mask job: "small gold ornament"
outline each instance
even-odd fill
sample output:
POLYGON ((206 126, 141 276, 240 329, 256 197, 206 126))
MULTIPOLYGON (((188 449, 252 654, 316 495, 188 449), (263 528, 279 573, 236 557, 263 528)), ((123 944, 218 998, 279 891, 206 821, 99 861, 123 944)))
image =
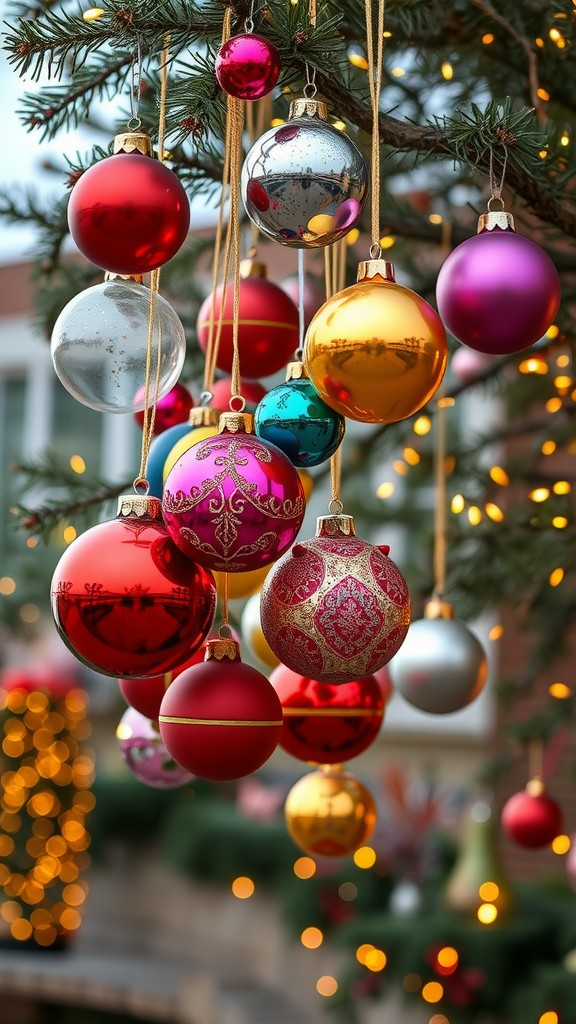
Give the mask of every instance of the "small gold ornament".
POLYGON ((353 775, 342 770, 341 766, 332 766, 311 773, 300 779, 291 789, 286 799, 285 808, 286 823, 290 836, 301 849, 313 856, 341 857, 349 855, 366 842, 372 833, 376 823, 376 806, 370 791, 353 775))

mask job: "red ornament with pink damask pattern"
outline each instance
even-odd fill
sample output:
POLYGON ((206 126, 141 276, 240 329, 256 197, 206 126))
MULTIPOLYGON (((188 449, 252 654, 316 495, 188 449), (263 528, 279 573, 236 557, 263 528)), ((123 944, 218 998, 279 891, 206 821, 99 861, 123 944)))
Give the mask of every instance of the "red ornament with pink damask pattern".
POLYGON ((296 544, 269 573, 262 589, 261 610, 262 629, 268 643, 281 662, 297 673, 325 683, 344 683, 372 674, 382 667, 399 649, 406 635, 410 621, 410 598, 406 582, 400 570, 388 556, 388 548, 376 546, 356 537, 353 518, 345 515, 332 515, 319 518, 316 538, 296 544))

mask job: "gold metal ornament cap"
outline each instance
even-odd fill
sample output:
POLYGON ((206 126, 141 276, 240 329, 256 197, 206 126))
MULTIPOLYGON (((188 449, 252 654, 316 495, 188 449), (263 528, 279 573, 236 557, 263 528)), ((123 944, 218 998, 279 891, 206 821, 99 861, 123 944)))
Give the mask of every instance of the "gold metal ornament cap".
POLYGON ((538 776, 535 776, 527 782, 525 789, 526 793, 533 797, 540 797, 544 795, 546 791, 546 788, 542 779, 538 776))
POLYGON ((480 215, 477 228, 477 233, 494 230, 496 228, 503 230, 515 230, 515 227, 513 215, 503 210, 498 211, 488 211, 480 215))
POLYGON ((355 536, 355 522, 353 516, 340 513, 338 514, 321 516, 317 518, 316 537, 322 537, 355 536))
POLYGON ((268 274, 267 269, 267 265, 259 261, 249 258, 247 258, 240 261, 240 276, 242 279, 251 278, 256 278, 267 279, 268 274))
POLYGON ((308 378, 308 373, 302 361, 295 360, 288 363, 286 369, 286 381, 308 378))
POLYGON ((254 434, 254 418, 252 414, 244 412, 227 411, 220 414, 219 421, 219 432, 241 433, 254 434))
POLYGON ((379 258, 359 261, 357 276, 357 282, 378 276, 391 283, 395 283, 394 264, 390 261, 379 258))
POLYGON ((134 515, 141 518, 146 516, 155 520, 162 521, 162 501, 156 497, 150 495, 126 494, 118 497, 117 517, 126 517, 130 515, 134 515))
POLYGON ((290 105, 288 118, 289 120, 303 116, 314 117, 324 121, 328 121, 328 106, 324 101, 303 96, 292 101, 290 105))
POLYGON ((207 427, 218 426, 220 422, 221 412, 211 407, 203 406, 196 406, 189 411, 188 422, 191 427, 207 427))
POLYGON ((241 661, 240 650, 240 646, 238 642, 231 638, 216 638, 212 639, 208 639, 205 646, 205 652, 204 661, 214 660, 221 661, 225 658, 232 661, 241 661))
POLYGON ((423 619, 453 619, 455 615, 454 607, 450 602, 439 596, 435 596, 426 602, 423 614, 423 619))
POLYGON ((137 152, 145 156, 152 157, 153 151, 151 138, 147 134, 140 132, 125 132, 116 135, 114 139, 113 150, 114 154, 123 152, 128 153, 137 152))

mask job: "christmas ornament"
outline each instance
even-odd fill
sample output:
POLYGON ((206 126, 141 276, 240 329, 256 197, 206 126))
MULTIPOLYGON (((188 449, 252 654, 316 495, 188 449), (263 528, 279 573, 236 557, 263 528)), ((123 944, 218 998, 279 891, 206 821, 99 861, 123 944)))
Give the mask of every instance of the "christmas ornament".
POLYGON ((339 763, 359 755, 373 743, 381 727, 384 710, 384 700, 376 678, 372 676, 337 685, 331 685, 301 676, 280 664, 271 674, 270 679, 282 703, 284 720, 279 745, 290 754, 303 761, 324 764, 339 763))
POLYGON ((220 433, 189 448, 171 470, 166 480, 163 499, 164 520, 170 536, 183 553, 206 566, 221 571, 242 572, 261 568, 277 559, 293 542, 301 526, 305 510, 303 489, 297 472, 283 453, 255 437, 252 432, 252 417, 244 413, 224 413, 221 417, 220 433))
POLYGON ((570 886, 573 891, 576 891, 576 836, 571 836, 571 844, 565 859, 566 872, 568 881, 570 886))
MULTIPOLYGON (((324 302, 326 298, 326 287, 324 281, 305 273, 304 278, 303 298, 304 314, 304 327, 307 328, 313 316, 324 302)), ((298 307, 300 303, 300 288, 298 275, 288 277, 280 282, 280 286, 298 307)))
POLYGON ((534 777, 527 784, 525 790, 512 795, 502 808, 501 819, 503 829, 509 838, 519 845, 528 848, 538 848, 548 845, 563 830, 563 813, 559 804, 548 794, 540 777, 534 777))
POLYGON ((360 846, 367 842, 374 829, 376 821, 376 807, 370 791, 353 775, 338 768, 316 771, 301 778, 288 793, 285 804, 285 815, 288 832, 295 843, 305 852, 312 856, 339 857, 350 855, 360 846))
POLYGON ((106 270, 123 275, 145 274, 161 266, 178 252, 188 233, 190 217, 189 203, 185 190, 176 175, 160 161, 153 159, 151 141, 147 135, 129 132, 116 136, 114 143, 114 155, 98 162, 84 172, 73 187, 68 206, 68 223, 73 240, 80 251, 89 261, 106 270))
POLYGON ((447 714, 460 710, 472 702, 483 689, 488 672, 486 655, 480 642, 464 623, 454 618, 454 607, 447 601, 433 599, 426 604, 423 618, 412 622, 402 647, 388 665, 390 676, 395 689, 414 707, 431 714, 447 714))
MULTIPOLYGON (((257 381, 250 381, 241 379, 239 391, 246 404, 245 408, 247 412, 254 414, 257 405, 264 398, 267 393, 265 388, 257 381)), ((229 411, 232 391, 231 390, 231 377, 224 377, 215 381, 212 386, 212 399, 211 404, 213 408, 221 412, 229 411)))
MULTIPOLYGON (((299 321, 297 308, 280 287, 267 279, 265 264, 242 260, 239 294, 238 335, 239 364, 243 376, 252 379, 266 377, 284 368, 299 346, 299 321)), ((207 296, 200 309, 197 325, 198 342, 203 352, 207 352, 210 336, 210 327, 214 316, 216 332, 218 321, 222 323, 215 366, 227 373, 231 373, 233 358, 233 334, 234 290, 230 283, 227 287, 223 303, 223 285, 217 289, 214 303, 212 295, 207 296)))
POLYGON ((244 644, 250 653, 266 666, 274 668, 279 664, 279 660, 270 648, 263 634, 260 619, 260 595, 258 591, 249 598, 244 607, 241 619, 241 631, 244 644))
POLYGON ((186 421, 185 423, 176 424, 154 437, 150 446, 146 469, 146 476, 149 486, 149 495, 162 499, 164 476, 164 467, 168 456, 177 442, 183 437, 190 434, 191 430, 190 422, 186 421))
POLYGON ((251 101, 257 100, 268 94, 275 87, 280 71, 280 57, 277 49, 268 39, 258 34, 246 32, 232 37, 223 43, 216 56, 215 71, 218 83, 225 92, 239 99, 251 101))
POLYGON ((461 842, 457 857, 444 889, 444 901, 451 911, 472 916, 476 920, 480 904, 487 902, 494 906, 499 920, 512 910, 513 897, 508 880, 501 862, 496 842, 494 816, 488 802, 480 799, 473 802, 466 815, 461 842))
POLYGON ((134 777, 139 781, 154 788, 174 788, 187 784, 192 778, 191 774, 177 764, 168 753, 160 736, 158 726, 130 706, 123 715, 118 725, 116 733, 122 758, 134 777))
POLYGON ((304 467, 318 465, 331 457, 340 445, 344 436, 345 426, 344 419, 321 399, 308 377, 302 362, 290 362, 287 368, 286 382, 272 389, 258 405, 255 416, 255 429, 258 436, 281 449, 294 465, 304 467))
POLYGON ((396 284, 392 264, 381 258, 359 263, 357 283, 333 295, 314 316, 306 334, 304 353, 304 362, 311 381, 323 399, 336 411, 354 420, 372 423, 396 422, 412 415, 430 399, 441 382, 447 364, 447 345, 444 327, 432 307, 414 291, 396 284))
POLYGON ((118 518, 93 527, 72 542, 60 559, 53 576, 51 590, 52 611, 58 633, 78 659, 97 671, 115 677, 152 676, 169 671, 181 664, 202 642, 207 635, 215 613, 216 593, 212 575, 182 555, 171 541, 161 521, 161 504, 156 498, 126 495, 119 498, 118 518))
POLYGON ((207 641, 205 662, 181 673, 170 686, 162 702, 159 720, 162 738, 168 750, 179 764, 200 778, 216 781, 232 780, 253 773, 268 760, 277 745, 282 723, 282 709, 277 695, 264 675, 241 661, 239 645, 231 638, 207 641))
MULTIPOLYGON (((194 400, 188 389, 178 382, 156 402, 154 425, 154 434, 159 435, 172 427, 186 422, 189 414, 194 404, 194 400)), ((144 418, 143 410, 135 413, 135 419, 139 426, 143 428, 144 418)), ((144 401, 144 388, 136 394, 138 401, 144 401)), ((153 404, 151 399, 152 395, 149 399, 149 405, 153 404)), ((155 383, 151 390, 155 391, 155 383)))
POLYGON ((353 517, 339 514, 319 517, 316 538, 296 544, 270 571, 262 589, 261 618, 264 635, 279 660, 295 672, 321 682, 344 683, 372 674, 390 659, 403 642, 410 620, 410 600, 407 585, 399 569, 388 557, 388 547, 378 547, 356 537, 353 517))
POLYGON ((349 231, 361 215, 368 193, 368 170, 362 153, 349 137, 329 123, 326 104, 314 99, 301 98, 291 104, 288 120, 279 127, 275 126, 261 136, 250 149, 243 165, 241 181, 242 196, 247 214, 264 235, 286 245, 303 248, 324 246, 335 242, 349 231))
POLYGON ((118 680, 120 692, 127 703, 147 719, 152 720, 157 720, 159 715, 161 702, 168 687, 176 676, 186 669, 203 661, 205 652, 204 642, 193 654, 173 670, 156 676, 145 678, 127 678, 118 680))
POLYGON ((484 213, 479 219, 477 235, 466 240, 455 248, 441 267, 437 283, 436 295, 439 312, 448 330, 462 343, 480 352, 496 355, 514 353, 532 345, 540 339, 553 322, 560 303, 560 285, 557 271, 550 257, 535 242, 515 233, 512 215, 504 211, 484 213))
POLYGON ((217 572, 213 573, 216 584, 218 597, 222 602, 226 593, 229 600, 237 600, 249 597, 261 588, 271 566, 267 565, 262 568, 247 572, 236 572, 228 574, 217 572))
MULTIPOLYGON (((69 301, 56 319, 51 338, 51 353, 56 374, 64 386, 76 400, 97 411, 120 413, 135 412, 144 408, 145 398, 142 383, 146 378, 150 309, 150 290, 137 281, 112 279, 83 291, 69 301)), ((159 356, 158 398, 167 395, 175 385, 183 366, 186 353, 186 342, 184 328, 174 309, 161 295, 154 296, 154 310, 152 340, 152 371, 154 380, 149 393, 150 404, 156 392, 156 367, 159 356)))
POLYGON ((459 347, 450 358, 450 369, 455 380, 459 383, 466 383, 478 376, 488 369, 493 363, 493 357, 473 350, 468 348, 459 347))
POLYGON ((192 446, 218 434, 218 427, 220 420, 220 415, 216 409, 204 407, 200 407, 190 412, 188 430, 181 437, 177 439, 165 458, 162 474, 164 484, 173 467, 192 446))

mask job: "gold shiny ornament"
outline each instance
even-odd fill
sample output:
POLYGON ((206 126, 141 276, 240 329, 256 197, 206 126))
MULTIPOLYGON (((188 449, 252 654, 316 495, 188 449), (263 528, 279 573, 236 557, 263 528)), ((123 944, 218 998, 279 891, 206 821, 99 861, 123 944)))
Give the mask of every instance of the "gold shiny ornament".
POLYGON ((366 843, 373 831, 376 823, 376 806, 370 791, 353 775, 342 770, 340 765, 310 773, 299 780, 288 793, 285 805, 285 815, 288 832, 295 843, 305 852, 313 856, 340 857, 347 856, 366 843))
POLYGON ((260 594, 257 590, 247 601, 242 612, 241 625, 242 638, 246 649, 265 665, 271 668, 276 668, 279 664, 279 660, 272 650, 263 634, 260 618, 260 594))
POLYGON ((201 427, 191 427, 190 432, 185 435, 177 442, 171 450, 164 464, 163 473, 163 481, 165 482, 171 470, 176 463, 193 445, 201 442, 217 434, 218 430, 218 426, 203 426, 201 427))
MULTIPOLYGON (((255 570, 228 574, 227 596, 229 600, 243 599, 249 597, 259 590, 264 582, 270 566, 265 566, 255 570)), ((225 573, 214 571, 213 575, 216 583, 218 598, 223 602, 226 589, 225 573)))
POLYGON ((314 486, 314 480, 311 474, 306 469, 297 468, 297 472, 303 487, 306 502, 308 502, 312 493, 314 486))
POLYGON ((307 372, 316 389, 327 404, 348 418, 367 423, 392 423, 414 415, 433 395, 441 382, 447 363, 447 345, 445 329, 437 313, 420 295, 395 282, 393 264, 381 259, 360 262, 357 283, 335 294, 315 314, 306 333, 304 360, 307 372))

